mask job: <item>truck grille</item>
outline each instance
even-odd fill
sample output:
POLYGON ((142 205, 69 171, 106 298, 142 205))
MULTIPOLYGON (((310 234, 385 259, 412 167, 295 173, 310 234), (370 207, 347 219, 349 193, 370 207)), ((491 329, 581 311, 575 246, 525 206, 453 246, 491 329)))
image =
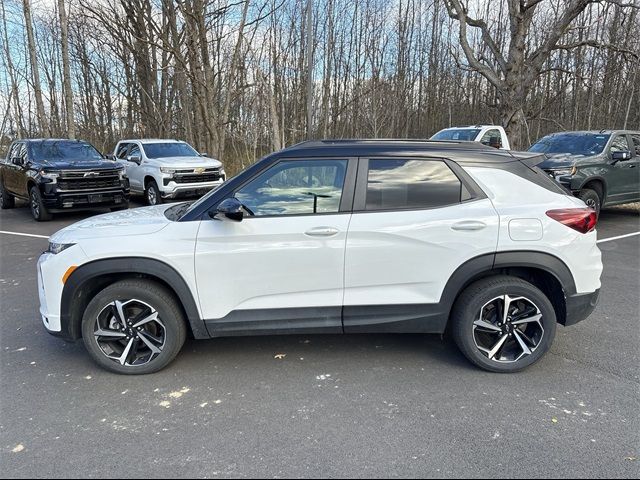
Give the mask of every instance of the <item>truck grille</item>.
POLYGON ((57 182, 59 190, 68 191, 95 190, 121 188, 120 175, 120 170, 105 170, 103 171, 85 171, 63 172, 57 182))
POLYGON ((197 169, 181 170, 177 170, 174 179, 175 182, 179 184, 198 183, 203 183, 219 181, 221 179, 220 168, 208 168, 201 171, 197 169))

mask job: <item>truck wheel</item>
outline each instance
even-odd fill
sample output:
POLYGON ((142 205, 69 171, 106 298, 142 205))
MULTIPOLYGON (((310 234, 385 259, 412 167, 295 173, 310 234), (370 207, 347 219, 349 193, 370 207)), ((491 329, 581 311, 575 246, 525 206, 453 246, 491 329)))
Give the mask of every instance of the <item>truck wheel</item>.
POLYGON ((455 303, 451 318, 452 335, 461 352, 474 364, 485 370, 498 373, 510 373, 520 371, 539 361, 550 348, 555 336, 557 321, 555 311, 550 301, 543 292, 530 283, 516 277, 502 275, 479 280, 466 288, 455 303))
POLYGON ((131 375, 150 374, 163 369, 176 357, 186 340, 187 328, 182 310, 170 291, 154 282, 137 279, 119 281, 105 288, 92 299, 84 312, 82 322, 82 335, 85 346, 90 355, 101 367, 116 373, 131 375))
POLYGON ((43 203, 40 191, 36 186, 32 186, 30 190, 30 200, 29 200, 31 212, 33 217, 36 221, 48 221, 52 219, 52 216, 47 210, 43 203))
POLYGON ((15 207, 15 197, 7 192, 2 184, 2 181, 0 181, 0 209, 10 209, 15 207))
POLYGON ((578 193, 578 197, 585 202, 588 206, 596 211, 597 216, 599 216, 601 208, 601 200, 599 194, 594 190, 589 188, 585 188, 578 193))
POLYGON ((150 180, 147 184, 145 192, 145 198, 149 206, 150 205, 158 205, 164 203, 159 189, 155 180, 150 180))

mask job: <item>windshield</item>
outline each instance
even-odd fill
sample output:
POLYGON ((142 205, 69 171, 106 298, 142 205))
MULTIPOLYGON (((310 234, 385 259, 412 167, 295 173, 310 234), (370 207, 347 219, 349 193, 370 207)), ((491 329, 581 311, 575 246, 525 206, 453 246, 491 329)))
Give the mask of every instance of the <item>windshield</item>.
POLYGON ((165 142, 160 143, 154 143, 142 144, 147 158, 151 159, 155 159, 173 157, 198 157, 199 153, 188 144, 180 142, 171 143, 165 142))
POLYGON ((64 160, 68 161, 79 160, 101 160, 105 157, 90 144, 85 142, 67 141, 41 141, 39 142, 29 142, 29 147, 30 151, 29 156, 33 161, 58 160, 64 160))
POLYGON ((440 131, 430 138, 433 140, 453 140, 470 141, 474 141, 480 132, 480 129, 447 129, 440 131))
POLYGON ((559 133, 544 137, 529 148, 531 152, 551 154, 558 154, 562 153, 566 154, 587 156, 596 155, 602 153, 610 137, 610 134, 578 133, 559 133))

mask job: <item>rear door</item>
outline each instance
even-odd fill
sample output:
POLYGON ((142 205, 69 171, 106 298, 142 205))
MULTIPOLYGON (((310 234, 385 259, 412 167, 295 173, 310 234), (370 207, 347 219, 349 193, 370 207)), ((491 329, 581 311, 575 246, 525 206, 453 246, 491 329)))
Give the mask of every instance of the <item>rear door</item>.
POLYGON ((441 316, 431 315, 439 311, 439 303, 446 283, 457 268, 474 257, 495 252, 498 238, 498 216, 490 201, 480 192, 472 194, 466 182, 467 177, 459 166, 441 159, 429 158, 376 158, 360 159, 353 213, 347 237, 345 264, 344 333, 354 332, 391 331, 440 332, 443 327, 441 316))
POLYGON ((633 134, 629 136, 632 158, 628 163, 633 166, 630 176, 632 180, 630 183, 629 194, 629 201, 635 202, 640 200, 640 134, 633 134))
MULTIPOLYGON (((638 191, 639 174, 638 161, 638 157, 632 157, 630 160, 618 161, 610 168, 609 174, 611 178, 607 182, 608 189, 606 201, 618 203, 632 201, 635 196, 634 192, 638 191)), ((609 146, 608 157, 609 161, 612 161, 612 154, 615 152, 629 152, 633 153, 629 143, 630 139, 626 134, 619 134, 614 136, 609 146)))

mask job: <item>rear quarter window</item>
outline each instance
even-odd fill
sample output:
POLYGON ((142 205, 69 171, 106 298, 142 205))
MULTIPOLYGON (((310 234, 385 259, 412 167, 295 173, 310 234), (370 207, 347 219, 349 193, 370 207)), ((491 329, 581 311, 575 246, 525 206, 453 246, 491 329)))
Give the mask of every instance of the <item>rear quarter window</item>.
POLYGON ((406 159, 370 159, 367 182, 365 211, 417 209, 440 207, 460 203, 462 190, 462 183, 444 161, 432 160, 406 159))

